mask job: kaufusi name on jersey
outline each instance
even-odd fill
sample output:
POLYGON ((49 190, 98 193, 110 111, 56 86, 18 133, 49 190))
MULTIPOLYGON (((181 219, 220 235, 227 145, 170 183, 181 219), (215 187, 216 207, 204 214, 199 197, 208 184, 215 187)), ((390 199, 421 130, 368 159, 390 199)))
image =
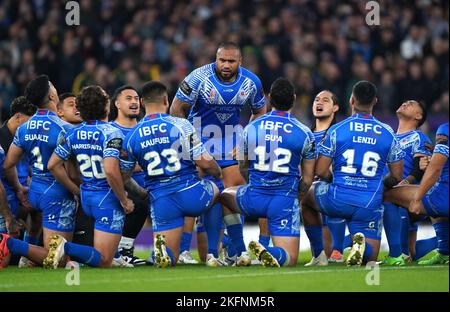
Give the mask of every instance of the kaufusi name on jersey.
MULTIPOLYGON (((149 126, 145 126, 141 127, 138 131, 141 138, 157 134, 163 133, 167 133, 167 123, 160 123, 158 124, 154 124, 149 126)), ((143 140, 145 141, 140 142, 141 149, 142 148, 144 148, 158 144, 166 144, 170 143, 170 139, 167 135, 163 137, 159 137, 143 140)))

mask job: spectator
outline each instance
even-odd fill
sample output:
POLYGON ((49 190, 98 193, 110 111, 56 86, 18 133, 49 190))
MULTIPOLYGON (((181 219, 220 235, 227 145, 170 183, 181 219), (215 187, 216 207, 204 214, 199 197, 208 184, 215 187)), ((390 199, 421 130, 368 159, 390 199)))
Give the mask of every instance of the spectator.
MULTIPOLYGON (((332 89, 343 103, 347 103, 350 88, 356 79, 372 79, 383 92, 376 110, 383 114, 390 114, 403 97, 421 96, 431 110, 441 109, 446 95, 449 74, 448 57, 448 1, 421 1, 412 5, 406 1, 381 0, 381 26, 367 26, 364 17, 367 12, 363 2, 358 0, 282 1, 210 1, 206 0, 184 1, 154 1, 80 0, 81 26, 69 27, 64 23, 63 2, 50 0, 26 1, 0 1, 0 68, 7 68, 3 72, 0 97, 4 107, 9 107, 9 101, 22 93, 26 83, 37 74, 48 74, 60 92, 79 91, 82 86, 98 82, 108 90, 128 82, 134 85, 150 80, 162 80, 169 88, 169 95, 173 95, 181 81, 192 69, 213 61, 218 43, 227 40, 237 41, 242 47, 244 65, 261 78, 267 92, 269 84, 280 75, 288 75, 296 86, 297 102, 294 109, 302 119, 307 119, 314 94, 320 87, 332 89)), ((338 115, 345 115, 347 106, 343 105, 338 115)))

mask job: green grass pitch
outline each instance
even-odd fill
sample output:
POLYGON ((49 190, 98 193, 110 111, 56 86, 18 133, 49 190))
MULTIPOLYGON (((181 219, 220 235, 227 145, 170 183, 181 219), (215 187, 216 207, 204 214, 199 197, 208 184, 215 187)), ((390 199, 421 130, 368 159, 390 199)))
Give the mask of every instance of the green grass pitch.
MULTIPOLYGON (((365 267, 355 268, 348 268, 341 264, 331 264, 327 267, 306 268, 302 265, 310 259, 310 252, 302 252, 298 266, 291 268, 266 268, 259 266, 239 268, 234 267, 210 268, 203 265, 181 265, 168 269, 159 269, 149 266, 134 268, 95 269, 84 267, 80 269, 80 286, 66 286, 66 276, 69 270, 60 269, 52 271, 45 271, 41 268, 27 269, 19 269, 15 267, 9 267, 0 271, 0 292, 17 291, 69 291, 121 291, 142 292, 151 291, 174 292, 196 291, 200 292, 219 291, 249 291, 253 292, 292 291, 421 291, 435 292, 440 291, 449 292, 449 265, 425 267, 414 264, 409 264, 403 267, 380 267, 380 285, 370 286, 366 284, 366 276, 369 272, 365 267)), ((145 257, 146 253, 138 253, 140 257, 145 257)))

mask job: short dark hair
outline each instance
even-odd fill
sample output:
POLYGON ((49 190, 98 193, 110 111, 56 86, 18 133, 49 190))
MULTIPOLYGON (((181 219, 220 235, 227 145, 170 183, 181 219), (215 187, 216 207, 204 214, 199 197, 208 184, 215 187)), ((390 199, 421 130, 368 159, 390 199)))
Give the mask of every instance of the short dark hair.
POLYGON ((65 92, 67 93, 64 93, 60 95, 59 96, 59 101, 61 102, 70 97, 76 97, 75 94, 69 92, 65 92))
POLYGON ((46 75, 41 75, 32 80, 27 84, 25 88, 24 95, 29 101, 38 107, 41 108, 47 104, 49 99, 48 98, 49 93, 50 89, 49 82, 49 77, 46 75))
POLYGON ((59 102, 57 106, 59 110, 60 109, 61 109, 63 105, 63 101, 68 98, 72 97, 76 98, 75 94, 69 92, 65 92, 67 93, 64 93, 60 95, 59 96, 59 102))
POLYGON ((109 96, 105 93, 101 87, 94 85, 83 88, 76 98, 76 106, 83 120, 100 120, 105 118, 107 114, 107 106, 109 102, 109 96))
POLYGON ((422 126, 425 122, 427 118, 427 110, 425 105, 424 102, 418 100, 416 101, 421 109, 422 113, 422 117, 419 121, 417 127, 418 128, 422 126))
POLYGON ((372 83, 368 81, 363 80, 356 83, 353 88, 352 92, 356 101, 361 105, 366 106, 372 105, 374 100, 375 100, 377 94, 377 90, 376 86, 372 83))
POLYGON ((137 89, 130 85, 125 85, 120 87, 115 90, 113 95, 111 99, 110 112, 108 118, 111 121, 115 120, 117 118, 118 114, 118 110, 115 104, 116 101, 119 95, 125 90, 134 90, 139 96, 139 93, 137 89))
POLYGON ((167 88, 164 84, 158 81, 152 81, 145 83, 142 87, 142 98, 144 103, 155 103, 161 101, 163 96, 164 96, 168 93, 167 88))
POLYGON ((237 43, 230 41, 225 41, 220 43, 217 50, 221 49, 232 50, 238 50, 241 55, 241 50, 239 45, 237 43))
POLYGON ((25 96, 20 96, 16 98, 15 98, 12 103, 10 107, 10 112, 11 116, 13 116, 17 113, 21 113, 27 116, 31 116, 34 115, 37 110, 37 107, 30 102, 25 96))
POLYGON ((284 78, 277 78, 272 84, 270 90, 270 102, 272 106, 278 110, 287 111, 293 107, 295 96, 295 90, 294 86, 288 79, 284 78))

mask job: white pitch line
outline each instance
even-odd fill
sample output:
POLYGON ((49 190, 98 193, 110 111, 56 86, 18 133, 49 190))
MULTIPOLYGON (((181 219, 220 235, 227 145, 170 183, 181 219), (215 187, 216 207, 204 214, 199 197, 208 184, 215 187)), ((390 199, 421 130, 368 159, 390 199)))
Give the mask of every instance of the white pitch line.
MULTIPOLYGON (((363 272, 368 271, 363 267, 358 268, 327 269, 315 270, 301 270, 271 271, 258 273, 220 274, 216 275, 200 276, 171 277, 157 278, 151 278, 151 282, 164 282, 188 280, 205 280, 223 278, 261 277, 285 275, 300 275, 316 273, 332 273, 363 272)), ((0 289, 5 289, 17 287, 49 286, 66 286, 63 280, 60 282, 44 282, 23 284, 25 283, 17 284, 0 284, 0 289)), ((417 270, 432 269, 449 268, 445 265, 437 265, 435 266, 416 266, 394 267, 385 267, 381 268, 381 272, 387 270, 417 270)), ((115 281, 110 279, 94 280, 96 281, 83 279, 82 271, 80 271, 81 284, 85 285, 108 284, 115 281)), ((150 280, 147 276, 146 278, 122 279, 121 278, 120 283, 127 283, 146 282, 150 280)), ((76 290, 76 287, 71 289, 76 290)))

